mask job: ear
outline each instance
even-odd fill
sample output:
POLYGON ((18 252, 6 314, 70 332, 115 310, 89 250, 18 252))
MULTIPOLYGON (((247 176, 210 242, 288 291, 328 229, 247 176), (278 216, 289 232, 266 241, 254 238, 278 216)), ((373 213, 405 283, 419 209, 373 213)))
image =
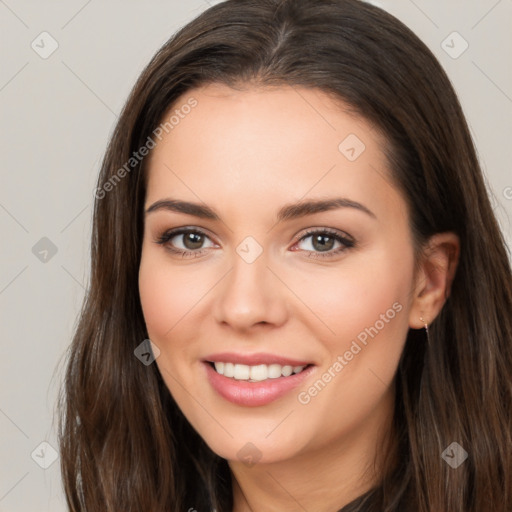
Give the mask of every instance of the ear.
POLYGON ((440 312, 450 294, 452 283, 455 275, 460 253, 460 239, 455 233, 447 232, 433 235, 428 241, 424 250, 415 281, 409 319, 409 326, 414 329, 423 328, 425 323, 430 324, 440 312))

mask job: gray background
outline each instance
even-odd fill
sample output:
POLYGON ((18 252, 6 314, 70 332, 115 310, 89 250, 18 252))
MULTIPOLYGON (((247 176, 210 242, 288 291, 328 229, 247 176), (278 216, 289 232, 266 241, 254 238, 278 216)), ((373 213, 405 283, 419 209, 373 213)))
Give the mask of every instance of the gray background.
MULTIPOLYGON (((60 479, 58 452, 53 414, 56 395, 63 373, 63 355, 69 343, 88 279, 90 227, 94 186, 102 155, 118 114, 135 80, 156 50, 180 27, 213 3, 205 0, 181 1, 74 0, 65 2, 0 0, 0 104, 2 131, 0 142, 1 167, 0 216, 2 243, 0 282, 1 343, 4 357, 0 358, 0 512, 66 511, 60 479), (55 52, 47 56, 53 39, 59 44, 55 52), (44 30, 52 36, 39 36, 44 30)), ((470 124, 498 218, 510 247, 512 238, 511 220, 512 206, 511 140, 512 126, 512 54, 512 0, 461 0, 457 1, 385 0, 374 2, 401 19, 433 50, 452 80, 470 124)))

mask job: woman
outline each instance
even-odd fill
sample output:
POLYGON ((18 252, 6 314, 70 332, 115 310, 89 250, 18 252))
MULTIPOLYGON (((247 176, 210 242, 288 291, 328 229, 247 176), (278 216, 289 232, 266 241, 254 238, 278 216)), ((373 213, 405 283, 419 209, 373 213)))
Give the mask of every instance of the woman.
POLYGON ((96 193, 90 285, 70 351, 60 427, 61 461, 66 494, 70 510, 149 511, 359 511, 472 512, 512 510, 512 300, 511 271, 504 240, 497 226, 464 116, 450 82, 431 52, 397 19, 377 8, 355 0, 228 0, 209 9, 170 38, 145 69, 125 105, 104 159, 96 193))

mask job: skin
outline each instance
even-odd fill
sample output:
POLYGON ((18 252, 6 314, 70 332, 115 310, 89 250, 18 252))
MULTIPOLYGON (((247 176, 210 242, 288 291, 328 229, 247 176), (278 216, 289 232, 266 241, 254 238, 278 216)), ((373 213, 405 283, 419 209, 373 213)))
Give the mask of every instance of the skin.
POLYGON ((173 105, 173 110, 193 96, 199 104, 158 143, 150 156, 145 209, 157 201, 170 198, 206 204, 218 213, 220 221, 162 209, 146 214, 139 282, 140 296, 149 336, 161 352, 155 362, 180 409, 214 452, 228 460, 233 475, 234 511, 337 511, 377 482, 380 465, 371 468, 377 449, 383 446, 393 413, 395 374, 409 328, 419 329, 434 319, 446 300, 458 258, 458 239, 451 232, 433 236, 416 273, 407 202, 392 182, 381 148, 386 142, 368 122, 343 110, 343 105, 318 90, 291 87, 265 88, 249 85, 241 91, 217 84, 189 91, 173 105), (271 353, 313 362, 316 368, 303 385, 268 405, 253 407, 236 405, 219 396, 206 379, 202 359, 215 352, 271 353), (380 319, 395 303, 402 308, 307 404, 299 402, 298 393, 307 391, 349 348, 358 335, 380 319), (277 211, 287 203, 340 196, 365 205, 374 215, 347 206, 276 223, 277 211), (300 241, 308 228, 329 229, 355 240, 355 245, 333 254, 342 245, 335 241, 327 258, 311 236, 300 241), (185 236, 176 236, 164 246, 155 242, 166 230, 185 226, 199 228, 208 234, 199 250, 186 244, 185 236), (337 147, 349 134, 356 134, 366 149, 352 162, 337 147), (264 252, 250 264, 235 251, 248 235, 254 238, 264 252), (243 447, 260 460, 254 465, 246 464, 237 454, 243 447), (168 246, 202 252, 195 258, 171 253, 168 246))

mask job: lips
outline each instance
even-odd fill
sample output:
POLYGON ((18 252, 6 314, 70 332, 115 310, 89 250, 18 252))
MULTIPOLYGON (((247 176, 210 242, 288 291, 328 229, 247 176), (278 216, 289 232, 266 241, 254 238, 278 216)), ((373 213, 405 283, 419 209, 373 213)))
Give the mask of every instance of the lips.
POLYGON ((270 354, 244 354, 222 353, 209 356, 203 361, 206 372, 207 378, 213 389, 223 398, 235 404, 250 407, 266 405, 288 393, 301 384, 314 370, 315 365, 307 361, 294 359, 270 354))

